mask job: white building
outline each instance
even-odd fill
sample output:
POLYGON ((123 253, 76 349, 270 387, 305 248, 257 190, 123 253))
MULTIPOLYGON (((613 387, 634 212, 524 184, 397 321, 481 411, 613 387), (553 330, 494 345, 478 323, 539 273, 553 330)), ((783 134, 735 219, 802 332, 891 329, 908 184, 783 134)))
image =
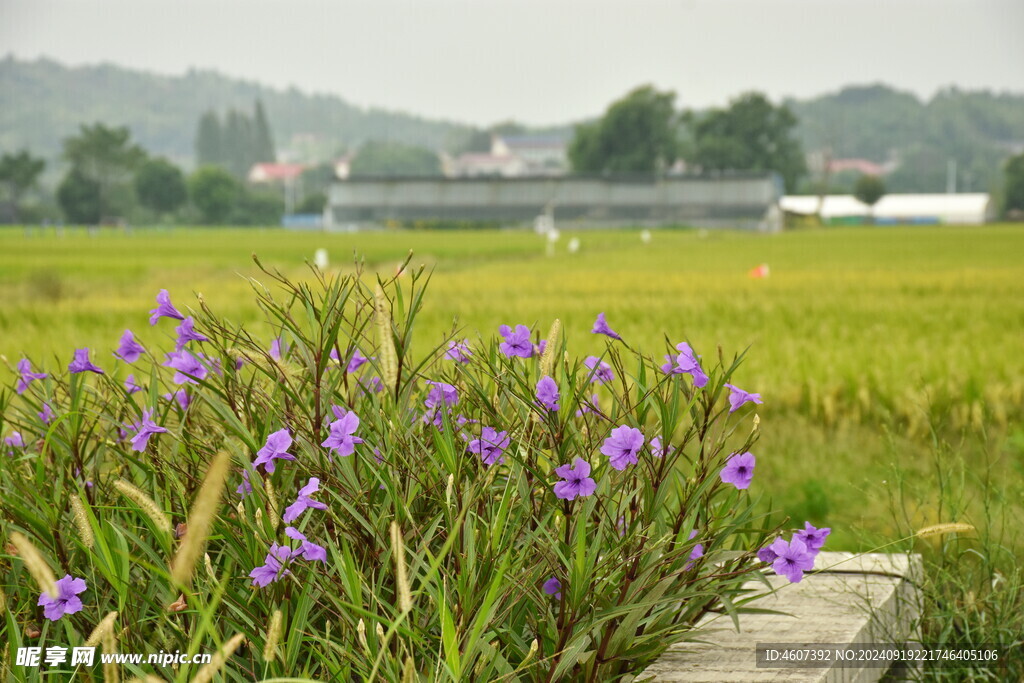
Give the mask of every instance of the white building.
POLYGON ((560 138, 545 136, 503 136, 493 135, 490 152, 485 153, 473 152, 465 153, 445 163, 446 175, 457 177, 511 177, 545 175, 564 175, 568 169, 568 160, 565 142, 560 138))
POLYGON ((819 213, 824 222, 833 224, 866 222, 873 219, 874 223, 885 224, 905 223, 914 224, 982 224, 995 217, 995 208, 988 193, 953 193, 949 194, 885 194, 873 208, 861 202, 851 195, 827 195, 822 199, 815 195, 789 195, 782 197, 780 205, 783 211, 794 214, 811 216, 819 213))

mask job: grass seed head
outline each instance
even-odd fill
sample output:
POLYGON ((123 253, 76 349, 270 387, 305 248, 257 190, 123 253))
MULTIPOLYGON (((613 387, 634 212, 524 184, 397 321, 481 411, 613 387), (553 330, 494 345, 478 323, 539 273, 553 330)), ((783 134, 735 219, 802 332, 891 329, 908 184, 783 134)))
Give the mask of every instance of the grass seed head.
POLYGON ((186 585, 190 579, 197 561, 205 544, 222 496, 232 456, 226 451, 220 451, 214 458, 206 473, 205 477, 191 509, 188 522, 190 528, 171 563, 171 580, 177 585, 186 585))
POLYGON ((52 596, 57 596, 56 580, 50 567, 41 554, 28 538, 18 532, 13 532, 9 538, 17 549, 18 553, 30 574, 37 583, 41 591, 45 592, 52 596))

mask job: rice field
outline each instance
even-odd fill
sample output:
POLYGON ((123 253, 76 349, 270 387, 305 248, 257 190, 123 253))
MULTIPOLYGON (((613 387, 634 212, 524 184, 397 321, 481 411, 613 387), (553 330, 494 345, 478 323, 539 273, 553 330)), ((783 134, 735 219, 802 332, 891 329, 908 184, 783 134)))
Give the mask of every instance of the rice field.
MULTIPOLYGON (((0 230, 0 348, 9 368, 24 354, 43 367, 67 364, 75 347, 90 346, 101 365, 128 327, 146 344, 169 332, 148 327, 147 314, 159 289, 168 289, 178 307, 195 306, 198 292, 214 311, 240 322, 258 320, 247 278, 258 275, 250 254, 290 276, 303 277, 316 248, 328 250, 332 269, 352 269, 354 257, 365 259, 368 269, 390 274, 411 249, 413 262, 434 271, 425 309, 417 324, 420 341, 441 342, 454 327, 471 339, 505 324, 526 323, 543 335, 555 317, 561 319, 571 346, 579 355, 602 352, 606 339, 588 333, 599 311, 632 347, 657 357, 685 338, 704 356, 747 354, 736 378, 740 387, 763 394, 758 473, 775 493, 774 504, 795 517, 833 526, 835 547, 871 547, 892 530, 886 512, 894 463, 918 477, 927 490, 930 429, 957 444, 963 435, 985 433, 994 474, 1024 480, 1024 264, 1024 225, 995 225, 982 227, 851 228, 764 235, 686 230, 657 230, 648 244, 634 230, 564 233, 550 257, 540 236, 512 231, 309 234, 270 229, 137 229, 131 233, 8 229, 0 230), (768 264, 770 277, 750 278, 751 267, 768 264), (565 248, 572 236, 581 240, 578 254, 565 248)), ((921 505, 921 524, 945 521, 938 510, 921 505)))

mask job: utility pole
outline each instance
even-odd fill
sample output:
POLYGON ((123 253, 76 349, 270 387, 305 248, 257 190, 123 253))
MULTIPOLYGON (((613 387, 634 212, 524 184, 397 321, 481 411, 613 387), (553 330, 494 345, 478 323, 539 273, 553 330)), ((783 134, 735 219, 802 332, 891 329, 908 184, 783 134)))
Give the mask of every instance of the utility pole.
POLYGON ((956 193, 956 185, 957 181, 956 168, 957 164, 955 159, 949 159, 947 163, 947 177, 946 190, 947 194, 952 194, 956 193))

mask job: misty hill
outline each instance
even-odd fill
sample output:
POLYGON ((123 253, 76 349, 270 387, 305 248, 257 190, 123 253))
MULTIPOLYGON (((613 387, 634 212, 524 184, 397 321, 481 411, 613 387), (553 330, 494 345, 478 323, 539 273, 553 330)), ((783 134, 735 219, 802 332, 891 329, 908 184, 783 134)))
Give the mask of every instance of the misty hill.
POLYGON ((373 108, 363 109, 335 96, 303 93, 296 89, 279 90, 241 79, 228 78, 215 72, 192 70, 182 76, 163 76, 108 65, 68 67, 50 60, 22 61, 9 56, 0 61, 0 151, 27 148, 51 160, 59 156, 62 139, 77 132, 79 124, 98 121, 131 127, 134 138, 151 153, 167 156, 179 164, 191 166, 197 122, 203 112, 212 108, 221 112, 231 107, 250 113, 257 97, 263 102, 279 149, 288 146, 297 134, 302 144, 329 158, 343 148, 354 148, 367 139, 383 139, 435 148, 456 144, 471 132, 470 126, 373 108))
POLYGON ((830 149, 833 158, 862 158, 881 164, 889 162, 896 166, 886 179, 887 186, 894 191, 945 191, 948 161, 956 161, 957 190, 989 190, 997 179, 1002 161, 1008 156, 1024 150, 1024 94, 997 94, 986 91, 943 90, 926 102, 907 92, 876 84, 867 86, 848 86, 838 92, 807 100, 790 100, 786 102, 801 121, 797 133, 808 151, 830 149))
MULTIPOLYGON (((59 157, 62 139, 76 132, 80 124, 98 121, 128 126, 145 149, 191 168, 196 128, 200 115, 211 108, 222 112, 231 107, 251 113, 255 99, 263 101, 278 150, 289 148, 311 158, 328 159, 343 149, 354 149, 366 140, 377 139, 452 151, 464 145, 475 131, 471 125, 430 119, 382 109, 357 107, 336 96, 277 89, 207 71, 193 70, 181 76, 162 76, 109 65, 68 67, 50 60, 22 61, 9 56, 0 61, 0 152, 25 148, 54 162, 59 157)), ((886 180, 891 191, 944 191, 948 161, 955 160, 959 190, 989 190, 998 179, 1001 160, 1024 148, 1024 94, 996 94, 985 91, 944 90, 925 102, 910 94, 883 85, 853 86, 812 99, 787 101, 800 120, 798 134, 808 152, 830 148, 833 158, 861 158, 895 167, 886 180)), ((565 123, 545 130, 571 136, 571 124, 565 123)))

